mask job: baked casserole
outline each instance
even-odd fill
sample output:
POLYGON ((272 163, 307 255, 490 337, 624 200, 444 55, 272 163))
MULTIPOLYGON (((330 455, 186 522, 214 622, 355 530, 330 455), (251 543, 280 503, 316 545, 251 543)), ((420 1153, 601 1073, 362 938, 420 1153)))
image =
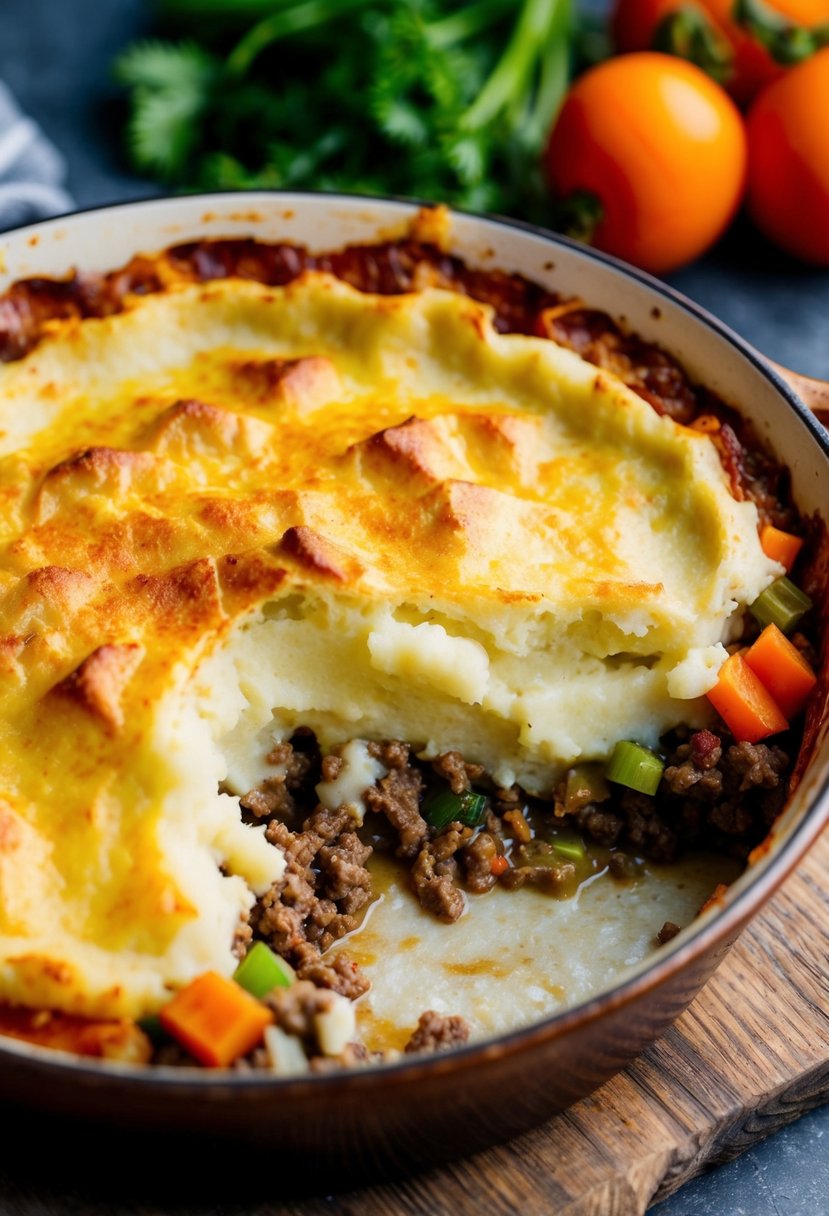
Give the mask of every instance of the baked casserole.
MULTIPOLYGON (((0 1030, 56 1046, 127 1059, 269 1067, 283 1073, 454 1044, 495 1024, 424 1006, 354 1024, 367 992, 365 944, 381 889, 388 907, 403 898, 402 925, 423 912, 454 952, 451 935, 510 901, 513 922, 544 897, 551 927, 566 900, 599 877, 621 889, 690 849, 720 854, 706 872, 727 879, 765 835, 784 798, 806 692, 772 728, 753 735, 713 707, 726 663, 752 648, 786 570, 761 531, 809 542, 779 470, 729 408, 689 380, 672 359, 576 300, 562 300, 518 276, 471 270, 445 252, 442 214, 427 213, 401 239, 315 256, 296 246, 225 240, 178 246, 105 275, 17 283, 0 303, 2 371, 2 713, 0 838, 0 1030), (249 1033, 214 1051, 198 1037, 199 999, 223 1002, 231 975, 248 998, 249 1033)), ((810 665, 808 542, 796 561, 790 647, 810 665)), ((516 967, 507 950, 493 978, 508 982, 516 967)), ((456 961, 455 984, 472 984, 473 964, 456 961)), ((533 1014, 514 1000, 517 1022, 533 1014)))

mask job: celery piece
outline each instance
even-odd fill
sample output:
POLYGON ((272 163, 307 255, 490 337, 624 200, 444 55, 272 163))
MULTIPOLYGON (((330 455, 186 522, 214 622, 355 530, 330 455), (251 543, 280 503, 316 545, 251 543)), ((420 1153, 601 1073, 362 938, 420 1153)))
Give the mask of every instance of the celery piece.
POLYGON ((771 623, 776 624, 784 634, 790 633, 812 606, 812 600, 784 575, 768 586, 748 608, 762 628, 771 623))
POLYGON ((650 750, 632 741, 618 741, 605 769, 605 775, 609 780, 648 795, 654 794, 658 788, 664 767, 664 762, 650 750))
POLYGON ((233 973, 232 979, 254 997, 261 998, 277 987, 289 987, 294 983, 295 975, 292 968, 263 942, 257 940, 233 973))
POLYGON ((578 835, 558 834, 552 841, 552 846, 557 856, 565 860, 578 863, 586 860, 587 852, 583 841, 578 835))

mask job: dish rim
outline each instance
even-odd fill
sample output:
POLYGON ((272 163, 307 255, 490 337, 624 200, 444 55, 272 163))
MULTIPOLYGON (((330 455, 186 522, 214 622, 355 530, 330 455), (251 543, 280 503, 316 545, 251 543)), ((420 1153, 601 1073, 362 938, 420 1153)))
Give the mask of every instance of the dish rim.
MULTIPOLYGON (((425 1075, 434 1076, 500 1057, 517 1055, 624 1008, 724 941, 730 941, 773 895, 829 823, 829 771, 810 796, 809 806, 764 870, 754 875, 737 895, 685 931, 681 945, 655 956, 632 974, 595 995, 531 1023, 442 1053, 328 1073, 281 1078, 265 1072, 248 1073, 157 1065, 137 1065, 102 1059, 91 1060, 10 1038, 0 1039, 0 1056, 14 1056, 38 1069, 56 1070, 103 1085, 128 1080, 147 1092, 156 1089, 228 1091, 288 1091, 293 1095, 373 1086, 379 1079, 396 1086, 425 1075)), ((654 276, 615 257, 528 221, 447 206, 448 215, 521 231, 606 266, 696 318, 741 354, 772 386, 801 421, 829 464, 829 433, 791 387, 755 347, 713 313, 654 276)), ((327 190, 256 189, 233 191, 206 191, 191 195, 162 195, 87 206, 0 232, 0 245, 7 239, 100 212, 146 209, 182 201, 307 198, 398 206, 402 211, 439 206, 435 202, 408 197, 327 190)), ((182 242, 170 241, 166 247, 200 238, 188 237, 182 242)), ((203 239, 224 239, 218 232, 203 239)))

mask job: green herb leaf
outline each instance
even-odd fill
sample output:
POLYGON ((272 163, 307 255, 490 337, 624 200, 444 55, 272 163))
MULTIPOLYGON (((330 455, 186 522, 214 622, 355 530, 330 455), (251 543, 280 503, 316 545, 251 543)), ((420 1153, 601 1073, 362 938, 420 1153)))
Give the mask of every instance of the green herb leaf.
POLYGON ((185 189, 269 186, 345 189, 438 199, 463 207, 542 217, 533 207, 544 199, 538 155, 568 79, 572 33, 567 0, 247 0, 161 0, 161 14, 193 37, 187 42, 143 41, 126 50, 115 64, 116 77, 131 94, 127 139, 136 168, 185 189))
POLYGON ((127 141, 133 161, 138 169, 155 175, 166 181, 177 181, 186 174, 192 153, 199 140, 201 123, 221 72, 220 62, 191 42, 177 44, 148 41, 136 44, 122 55, 115 63, 115 77, 133 89, 131 111, 127 129, 127 141))
POLYGON ((175 43, 156 40, 143 40, 135 43, 124 51, 114 63, 113 70, 116 81, 129 88, 141 88, 174 91, 180 87, 190 89, 211 81, 216 68, 216 59, 191 41, 175 43))
POLYGON ((137 168, 157 175, 164 180, 174 181, 179 178, 187 163, 197 138, 196 124, 204 108, 204 97, 184 92, 139 92, 134 98, 133 111, 128 130, 128 139, 132 157, 137 168))

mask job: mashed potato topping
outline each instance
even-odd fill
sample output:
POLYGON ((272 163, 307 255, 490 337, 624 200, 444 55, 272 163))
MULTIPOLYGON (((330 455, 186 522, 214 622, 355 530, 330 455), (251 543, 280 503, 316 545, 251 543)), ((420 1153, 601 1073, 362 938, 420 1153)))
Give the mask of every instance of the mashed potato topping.
MULTIPOLYGON (((239 280, 173 286, 105 319, 60 322, 28 357, 1 367, 0 480, 3 494, 0 631, 3 706, 0 749, 0 998, 99 1016, 141 1014, 205 968, 232 971, 231 942, 240 916, 284 869, 280 851, 240 818, 238 796, 262 778, 267 751, 299 725, 312 727, 326 747, 347 740, 400 737, 431 754, 454 747, 507 783, 544 795, 573 760, 605 756, 620 737, 653 744, 668 727, 705 720, 705 701, 743 609, 780 571, 759 548, 755 505, 735 500, 709 437, 662 417, 622 384, 548 340, 495 333, 487 307, 441 289, 393 297, 362 294, 329 275, 311 271, 282 289, 239 280)), ((360 791, 384 770, 354 744, 334 788, 318 790, 362 813, 360 791)))

